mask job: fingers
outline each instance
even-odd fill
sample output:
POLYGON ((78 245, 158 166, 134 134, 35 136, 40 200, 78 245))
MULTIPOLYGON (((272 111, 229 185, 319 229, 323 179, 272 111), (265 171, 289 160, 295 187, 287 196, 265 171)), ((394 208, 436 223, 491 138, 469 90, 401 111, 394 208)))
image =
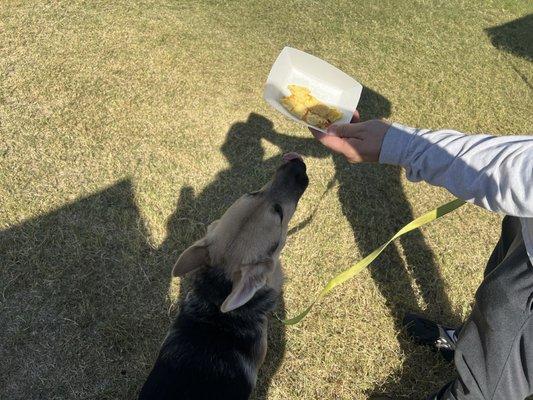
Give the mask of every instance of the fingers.
MULTIPOLYGON (((360 121, 360 115, 358 111, 359 110, 355 110, 353 114, 351 119, 350 124, 359 123, 360 121)), ((336 127, 341 125, 330 125, 327 129, 328 134, 332 134, 338 136, 346 137, 350 137, 348 134, 347 136, 341 135, 335 134, 335 133, 337 129, 336 127)), ((321 132, 316 129, 309 127, 310 132, 316 137, 316 136, 321 134, 321 132)))
POLYGON ((310 127, 308 128, 309 130, 317 140, 318 139, 320 138, 317 136, 323 135, 325 134, 320 131, 316 129, 310 127))
POLYGON ((369 158, 369 132, 368 124, 373 122, 360 122, 360 116, 358 111, 356 110, 353 115, 350 123, 346 124, 330 125, 327 129, 327 134, 316 129, 308 128, 314 137, 326 147, 336 153, 342 154, 349 162, 354 163, 369 161, 376 161, 371 153, 369 158))
POLYGON ((349 162, 358 162, 362 161, 359 147, 364 143, 360 139, 354 138, 342 138, 326 134, 316 130, 314 130, 313 134, 317 140, 319 140, 324 146, 328 148, 334 152, 341 154, 345 156, 349 162))
POLYGON ((358 138, 362 138, 361 135, 363 131, 360 123, 352 123, 348 124, 344 124, 332 125, 328 127, 327 132, 330 135, 347 138, 352 138, 350 137, 358 138))
POLYGON ((347 150, 347 144, 344 139, 338 137, 327 135, 323 135, 322 137, 317 139, 324 145, 333 151, 338 153, 345 154, 347 150))
POLYGON ((352 123, 356 123, 360 122, 360 115, 358 110, 355 110, 353 114, 352 118, 350 122, 352 123))

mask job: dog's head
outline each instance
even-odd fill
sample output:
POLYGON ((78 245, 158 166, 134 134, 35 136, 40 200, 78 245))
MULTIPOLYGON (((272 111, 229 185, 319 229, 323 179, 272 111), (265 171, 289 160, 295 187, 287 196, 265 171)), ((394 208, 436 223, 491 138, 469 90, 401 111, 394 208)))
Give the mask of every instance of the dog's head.
POLYGON ((173 269, 173 276, 182 276, 196 269, 206 265, 223 268, 227 276, 233 283, 232 291, 222 304, 221 311, 228 312, 241 306, 251 299, 258 290, 270 283, 278 264, 278 257, 285 243, 289 222, 295 212, 297 204, 308 184, 305 164, 300 156, 294 152, 284 155, 284 162, 276 171, 272 179, 260 190, 243 195, 227 210, 221 218, 210 225, 206 236, 192 245, 181 254, 173 269))

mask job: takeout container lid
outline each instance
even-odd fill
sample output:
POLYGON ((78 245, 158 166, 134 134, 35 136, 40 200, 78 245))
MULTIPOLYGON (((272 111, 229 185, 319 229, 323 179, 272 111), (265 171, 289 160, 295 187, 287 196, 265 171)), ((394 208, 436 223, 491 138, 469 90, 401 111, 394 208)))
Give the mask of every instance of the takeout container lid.
POLYGON ((299 123, 323 132, 326 131, 310 125, 296 117, 283 107, 280 101, 283 96, 291 95, 287 85, 294 84, 303 86, 309 89, 312 95, 325 104, 336 107, 342 112, 342 118, 333 124, 349 123, 358 104, 362 90, 362 85, 354 79, 342 71, 323 60, 295 48, 285 47, 278 56, 272 67, 266 82, 263 94, 263 99, 275 109, 287 117, 299 123))

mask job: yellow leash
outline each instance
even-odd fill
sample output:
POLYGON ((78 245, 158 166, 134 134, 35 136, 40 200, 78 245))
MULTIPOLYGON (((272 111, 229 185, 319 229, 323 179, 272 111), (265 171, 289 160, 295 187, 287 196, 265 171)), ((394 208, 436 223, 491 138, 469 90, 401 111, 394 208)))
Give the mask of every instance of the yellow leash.
POLYGON ((361 260, 348 269, 342 272, 330 280, 320 292, 316 298, 306 309, 296 316, 282 321, 286 325, 294 325, 301 321, 310 311, 314 305, 325 297, 332 289, 350 279, 356 275, 378 257, 382 252, 392 241, 401 236, 428 223, 433 221, 453 211, 463 205, 465 201, 459 199, 455 199, 432 210, 417 218, 406 225, 401 229, 385 243, 361 260))

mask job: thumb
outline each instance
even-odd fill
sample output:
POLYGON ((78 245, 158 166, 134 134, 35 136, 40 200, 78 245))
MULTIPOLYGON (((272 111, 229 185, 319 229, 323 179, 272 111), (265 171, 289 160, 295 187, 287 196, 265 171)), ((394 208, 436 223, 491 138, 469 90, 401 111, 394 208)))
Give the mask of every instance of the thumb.
POLYGON ((356 123, 360 122, 360 114, 358 110, 355 110, 353 113, 353 114, 352 118, 350 122, 352 123, 356 123))
POLYGON ((347 124, 330 125, 327 129, 327 134, 334 136, 347 138, 352 137, 358 137, 359 125, 358 123, 351 123, 347 124))
POLYGON ((320 141, 323 145, 337 153, 345 154, 347 144, 345 139, 340 138, 332 135, 328 135, 318 131, 314 134, 316 139, 320 141))

